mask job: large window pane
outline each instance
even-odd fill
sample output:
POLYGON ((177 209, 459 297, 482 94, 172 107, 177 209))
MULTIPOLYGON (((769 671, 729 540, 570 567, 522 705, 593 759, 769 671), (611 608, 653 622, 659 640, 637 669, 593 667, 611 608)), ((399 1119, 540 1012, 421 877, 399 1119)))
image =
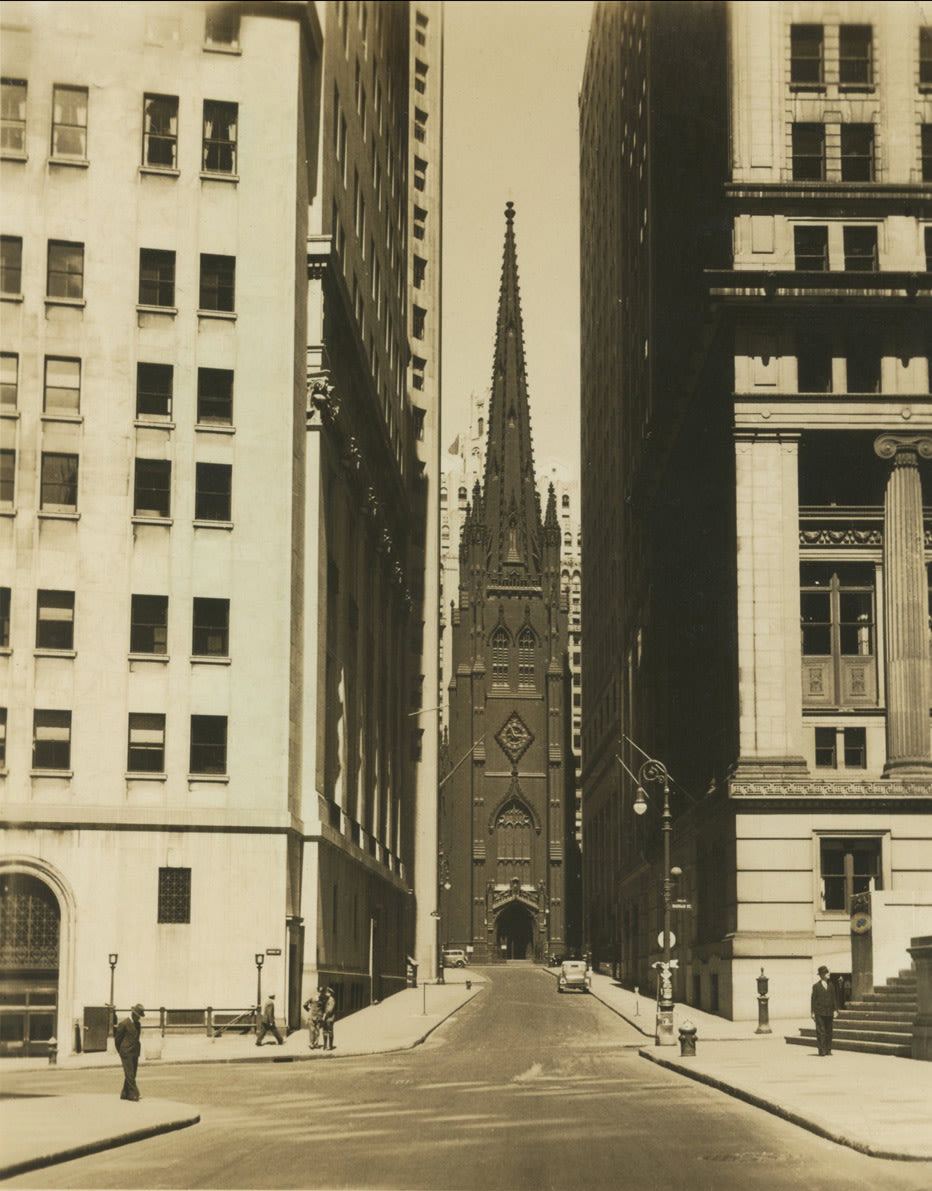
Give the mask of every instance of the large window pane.
POLYGON ((87 132, 88 88, 67 86, 55 86, 53 92, 53 108, 51 138, 51 153, 53 157, 66 157, 84 160, 87 155, 87 132))
POLYGON ((84 263, 84 245, 79 243, 50 241, 48 247, 47 294, 49 298, 61 298, 78 300, 83 298, 84 263))
POLYGON ((45 413, 57 413, 76 414, 80 411, 81 360, 52 357, 47 357, 45 363, 44 409, 45 413))
POLYGON ((177 164, 178 100, 176 96, 155 95, 147 94, 144 98, 144 120, 143 165, 165 168, 175 168, 177 164))
POLYGON ((70 512, 76 510, 78 481, 78 455, 44 452, 42 456, 41 467, 40 506, 41 510, 70 512))

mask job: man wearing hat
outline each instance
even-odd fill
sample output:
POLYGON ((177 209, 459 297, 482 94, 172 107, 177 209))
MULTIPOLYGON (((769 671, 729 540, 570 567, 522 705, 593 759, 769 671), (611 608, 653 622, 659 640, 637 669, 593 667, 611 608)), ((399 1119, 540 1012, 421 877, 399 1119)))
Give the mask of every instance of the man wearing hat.
POLYGON ((323 1041, 323 1050, 334 1049, 334 1027, 336 1006, 333 988, 328 986, 325 991, 323 1003, 322 1019, 323 1041))
POLYGON ((819 978, 813 986, 811 997, 811 1014, 815 1023, 819 1057, 831 1055, 833 1024, 833 1020, 838 1007, 835 986, 829 979, 830 969, 823 965, 818 970, 819 978))
POLYGON ((120 1056, 124 1074, 124 1083, 120 1099, 132 1101, 139 1101, 141 1097, 136 1082, 136 1076, 141 1048, 140 1041, 141 1024, 140 1020, 145 1014, 143 1006, 138 1003, 132 1006, 130 1016, 120 1021, 114 1029, 114 1042, 116 1051, 120 1056))
POLYGON ((270 992, 264 1007, 260 1024, 260 1030, 255 1045, 261 1045, 266 1033, 271 1032, 277 1040, 278 1044, 282 1045, 284 1041, 277 1027, 275 1017, 275 994, 270 992))

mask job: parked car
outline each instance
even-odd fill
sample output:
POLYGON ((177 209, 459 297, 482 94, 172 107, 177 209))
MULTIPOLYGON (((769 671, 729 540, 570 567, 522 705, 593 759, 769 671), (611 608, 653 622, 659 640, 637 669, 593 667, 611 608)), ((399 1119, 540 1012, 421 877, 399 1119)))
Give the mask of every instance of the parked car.
POLYGON ((566 991, 576 991, 589 992, 591 981, 588 965, 585 960, 564 960, 560 968, 560 974, 558 978, 558 990, 561 994, 566 991))
POLYGON ((462 949, 444 949, 442 955, 444 967, 462 968, 467 966, 468 960, 466 952, 462 949))

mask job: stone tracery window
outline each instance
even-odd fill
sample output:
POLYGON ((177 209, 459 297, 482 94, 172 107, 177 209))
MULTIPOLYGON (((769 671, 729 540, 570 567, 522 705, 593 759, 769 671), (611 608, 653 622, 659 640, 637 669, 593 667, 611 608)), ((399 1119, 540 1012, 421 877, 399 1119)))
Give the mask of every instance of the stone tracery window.
POLYGON ((491 640, 492 682, 493 687, 508 687, 510 639, 508 632, 503 626, 499 626, 493 631, 491 640))
POLYGON ((518 656, 519 686, 526 689, 533 689, 535 685, 535 657, 537 642, 536 635, 529 626, 525 626, 520 632, 518 638, 518 656))

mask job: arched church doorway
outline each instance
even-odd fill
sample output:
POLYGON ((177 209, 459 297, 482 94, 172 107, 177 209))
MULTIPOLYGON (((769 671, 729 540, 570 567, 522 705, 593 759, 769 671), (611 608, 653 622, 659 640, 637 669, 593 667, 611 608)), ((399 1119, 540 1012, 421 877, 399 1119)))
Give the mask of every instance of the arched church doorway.
POLYGON ((58 1008, 61 913, 58 901, 52 889, 40 879, 25 873, 8 871, 0 874, 0 1056, 46 1055, 48 1040, 55 1035, 58 1008))
POLYGON ((500 957, 506 959, 534 959, 534 917, 527 908, 516 902, 512 902, 501 911, 496 922, 496 940, 500 957))

